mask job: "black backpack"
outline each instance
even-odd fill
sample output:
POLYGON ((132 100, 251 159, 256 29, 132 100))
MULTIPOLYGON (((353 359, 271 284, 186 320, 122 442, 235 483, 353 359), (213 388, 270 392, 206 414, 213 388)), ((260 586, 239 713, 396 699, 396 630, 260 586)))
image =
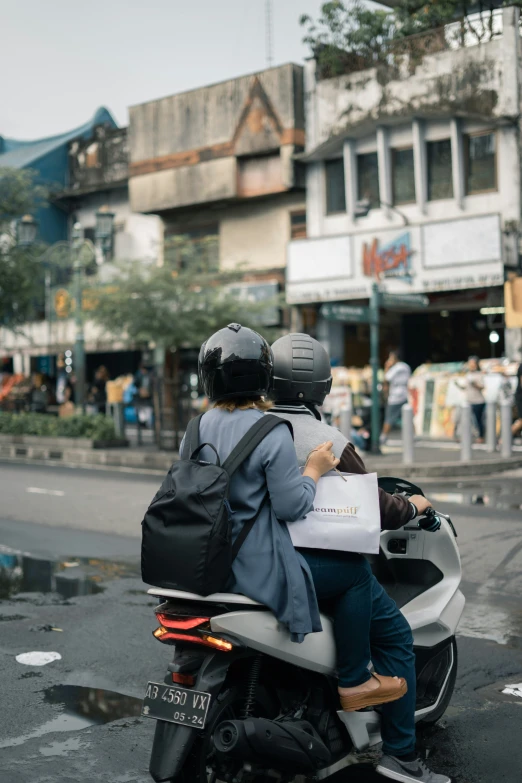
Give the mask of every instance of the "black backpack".
POLYGON ((246 522, 232 545, 232 512, 228 500, 230 478, 270 431, 280 424, 291 426, 288 422, 273 415, 265 415, 254 424, 242 438, 222 465, 215 447, 208 443, 199 444, 199 424, 202 414, 190 421, 186 432, 183 452, 178 462, 174 463, 150 505, 142 522, 141 568, 143 581, 155 587, 175 589, 205 595, 225 590, 231 576, 232 563, 269 497, 268 492, 255 516, 246 522), (204 446, 208 446, 216 453, 217 463, 203 462, 197 458, 204 446))

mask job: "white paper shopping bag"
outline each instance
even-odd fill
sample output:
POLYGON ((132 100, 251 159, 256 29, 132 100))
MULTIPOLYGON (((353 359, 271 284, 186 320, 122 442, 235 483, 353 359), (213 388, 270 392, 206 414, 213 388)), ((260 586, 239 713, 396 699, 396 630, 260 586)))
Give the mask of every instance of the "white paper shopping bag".
POLYGON ((379 553, 380 531, 380 516, 377 474, 343 474, 346 481, 338 474, 331 472, 321 478, 318 482, 313 511, 308 513, 305 519, 287 524, 295 547, 325 549, 374 554, 379 553))

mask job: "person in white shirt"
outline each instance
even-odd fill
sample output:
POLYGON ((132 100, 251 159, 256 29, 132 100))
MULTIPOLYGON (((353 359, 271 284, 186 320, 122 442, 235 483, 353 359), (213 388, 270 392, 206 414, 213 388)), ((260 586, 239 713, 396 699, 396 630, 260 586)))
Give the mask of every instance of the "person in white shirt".
POLYGON ((388 387, 388 395, 385 413, 385 418, 380 439, 381 444, 385 443, 389 433, 394 425, 401 419, 402 407, 407 403, 408 397, 408 382, 411 376, 411 369, 408 364, 400 360, 399 352, 395 350, 390 352, 389 356, 384 365, 385 375, 385 380, 388 387))
POLYGON ((456 382, 458 386, 465 391, 465 395, 466 401, 470 404, 473 416, 479 435, 477 442, 484 442, 485 429, 484 422, 484 416, 486 404, 483 393, 484 387, 483 375, 480 371, 479 360, 477 356, 471 356, 468 360, 467 372, 466 377, 456 382))

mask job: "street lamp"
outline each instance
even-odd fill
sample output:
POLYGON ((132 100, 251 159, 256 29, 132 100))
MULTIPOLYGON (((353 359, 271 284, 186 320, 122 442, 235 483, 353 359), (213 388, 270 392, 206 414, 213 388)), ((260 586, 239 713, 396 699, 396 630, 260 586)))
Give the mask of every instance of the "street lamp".
POLYGON ((20 247, 28 247, 35 244, 38 228, 38 223, 31 215, 27 214, 20 219, 17 224, 17 242, 20 247))
MULTIPOLYGON (((371 204, 369 199, 362 199, 357 201, 355 205, 354 216, 357 218, 366 217, 371 209, 371 204)), ((410 225, 409 220, 403 212, 393 205, 385 202, 379 201, 379 208, 383 207, 394 212, 400 216, 405 226, 410 225)))

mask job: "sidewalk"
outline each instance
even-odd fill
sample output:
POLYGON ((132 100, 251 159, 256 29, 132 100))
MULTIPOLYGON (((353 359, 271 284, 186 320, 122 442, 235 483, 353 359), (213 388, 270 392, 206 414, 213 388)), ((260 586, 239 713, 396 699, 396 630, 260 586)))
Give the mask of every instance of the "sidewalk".
MULTIPOLYGON (((472 453, 472 461, 460 462, 460 444, 449 442, 428 442, 421 440, 416 443, 413 465, 403 465, 402 460, 402 445, 400 440, 391 440, 383 448, 383 453, 377 456, 366 454, 362 455, 368 470, 377 472, 381 475, 392 475, 407 478, 449 478, 488 475, 522 467, 522 446, 514 446, 512 458, 503 459, 498 452, 494 455, 487 452, 482 445, 474 445, 472 453)), ((21 448, 14 445, 8 451, 3 447, 0 459, 11 463, 59 465, 75 468, 110 469, 133 472, 143 472, 163 475, 178 457, 177 453, 157 450, 154 444, 150 441, 139 447, 133 444, 130 448, 97 449, 64 448, 59 451, 47 451, 40 448, 21 448)))

